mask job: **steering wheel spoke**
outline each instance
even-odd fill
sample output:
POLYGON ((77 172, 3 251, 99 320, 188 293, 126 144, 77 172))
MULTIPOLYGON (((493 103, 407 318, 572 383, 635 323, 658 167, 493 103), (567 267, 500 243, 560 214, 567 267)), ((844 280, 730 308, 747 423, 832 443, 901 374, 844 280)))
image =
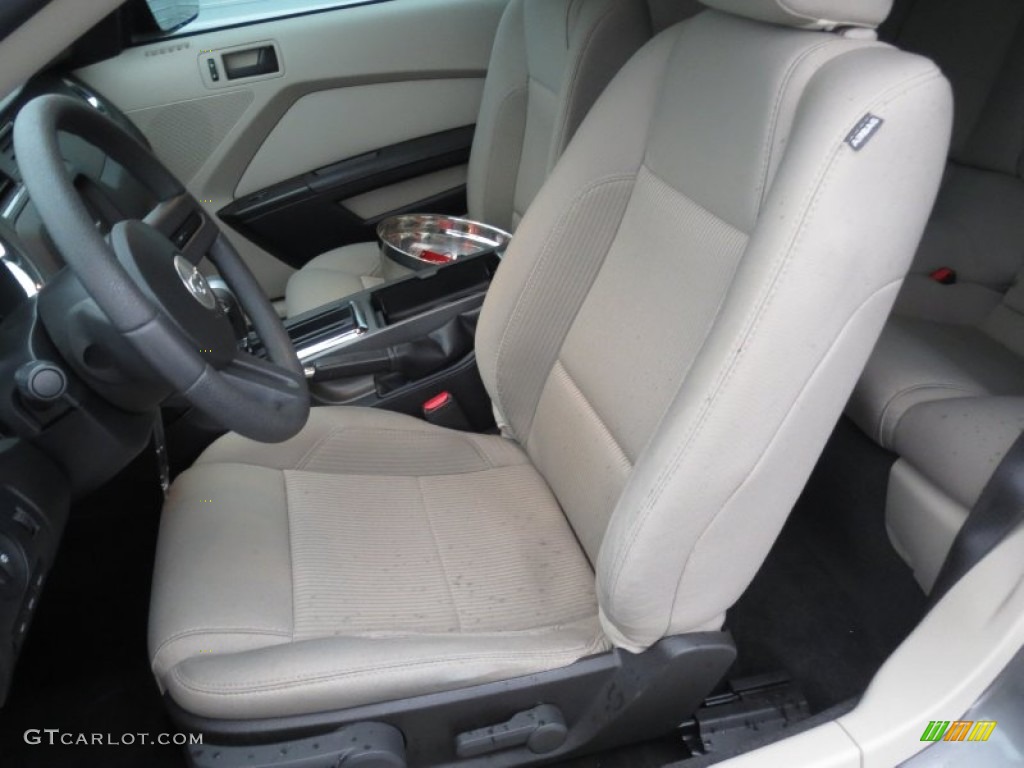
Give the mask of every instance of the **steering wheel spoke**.
POLYGON ((275 411, 289 407, 304 386, 304 378, 279 366, 241 350, 226 366, 221 369, 220 373, 227 378, 239 389, 265 401, 268 407, 275 411))
POLYGON ((182 193, 157 204, 144 219, 144 222, 163 234, 190 263, 197 265, 205 258, 219 234, 219 229, 210 216, 189 193, 182 193))

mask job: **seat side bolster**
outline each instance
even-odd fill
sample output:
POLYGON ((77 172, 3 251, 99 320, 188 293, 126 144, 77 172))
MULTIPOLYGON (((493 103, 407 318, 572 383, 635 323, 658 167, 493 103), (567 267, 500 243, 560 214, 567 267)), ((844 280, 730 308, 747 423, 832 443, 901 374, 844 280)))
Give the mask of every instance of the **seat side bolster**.
POLYGON ((645 0, 611 0, 603 5, 599 3, 582 4, 581 16, 570 29, 570 59, 561 94, 561 103, 550 148, 548 168, 553 168, 597 99, 616 74, 628 61, 653 35, 650 12, 645 0))
POLYGON ((149 628, 149 644, 153 670, 165 685, 168 673, 182 660, 212 652, 239 651, 291 641, 293 630, 292 570, 288 531, 288 508, 282 471, 244 465, 201 464, 177 477, 163 510, 153 582, 149 628), (232 578, 224 578, 225 562, 232 568, 232 578))
POLYGON ((663 635, 684 632, 703 624, 738 598, 767 553, 844 404, 882 326, 921 235, 940 180, 950 134, 951 96, 948 84, 931 62, 887 48, 871 47, 849 52, 824 65, 806 88, 783 159, 719 321, 666 419, 674 426, 656 435, 642 456, 611 521, 597 566, 599 598, 606 620, 636 647, 647 647, 663 635), (845 142, 852 129, 869 112, 885 121, 860 152, 845 142))
POLYGON ((470 686, 561 667, 587 656, 609 649, 596 616, 568 625, 521 633, 471 634, 342 636, 316 639, 218 656, 198 655, 178 665, 166 679, 168 690, 176 703, 198 716, 245 719, 330 710, 470 686))
MULTIPOLYGON (((491 398, 520 441, 526 439, 542 384, 550 369, 541 372, 539 380, 529 382, 537 394, 525 406, 504 402, 500 393, 507 385, 507 377, 518 375, 515 366, 509 366, 503 354, 510 334, 522 333, 524 337, 536 340, 541 333, 554 332, 544 318, 520 310, 521 301, 549 241, 564 236, 566 218, 583 191, 600 183, 634 178, 642 163, 647 139, 647 117, 652 114, 660 91, 662 75, 678 34, 671 29, 650 42, 629 62, 595 104, 518 229, 506 257, 486 297, 476 336, 476 349, 481 376, 491 398)), ((564 259, 585 258, 596 254, 561 254, 564 259)), ((618 221, 605 222, 614 231, 618 221)), ((559 330, 563 337, 568 327, 559 330)))
POLYGON ((524 15, 524 0, 512 0, 500 21, 490 61, 468 167, 467 192, 470 218, 508 229, 511 225, 511 215, 519 158, 522 152, 526 121, 528 74, 527 66, 524 15))

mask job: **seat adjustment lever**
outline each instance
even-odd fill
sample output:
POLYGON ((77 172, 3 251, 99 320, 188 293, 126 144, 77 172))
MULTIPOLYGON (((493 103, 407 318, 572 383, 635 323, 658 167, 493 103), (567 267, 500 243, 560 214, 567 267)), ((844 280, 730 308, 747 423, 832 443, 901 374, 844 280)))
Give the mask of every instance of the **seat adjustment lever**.
POLYGON ((552 705, 544 704, 515 715, 509 720, 503 723, 462 733, 456 737, 456 753, 459 758, 471 758, 518 747, 525 746, 534 754, 544 754, 552 752, 564 744, 569 731, 560 710, 552 705))

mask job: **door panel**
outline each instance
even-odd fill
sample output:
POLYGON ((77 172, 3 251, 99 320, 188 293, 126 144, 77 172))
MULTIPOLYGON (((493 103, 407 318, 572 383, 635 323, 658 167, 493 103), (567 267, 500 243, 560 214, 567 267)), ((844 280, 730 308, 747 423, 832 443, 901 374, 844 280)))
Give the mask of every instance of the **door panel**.
MULTIPOLYGON (((495 30, 506 0, 391 0, 171 39, 129 49, 117 58, 79 70, 78 76, 116 104, 136 122, 159 155, 212 214, 261 191, 361 156, 469 126, 475 121, 495 30), (272 45, 277 66, 245 77, 246 56, 233 60, 243 76, 228 80, 224 55, 272 45), (212 80, 211 59, 220 79, 212 80)), ((272 254, 228 226, 228 233, 270 296, 280 297, 292 268, 324 244, 324 229, 333 233, 332 247, 367 231, 346 223, 371 221, 388 210, 433 203, 448 207, 464 182, 465 153, 452 152, 444 165, 424 162, 416 175, 389 173, 368 176, 369 184, 341 186, 338 197, 320 211, 330 219, 306 245, 305 215, 283 220, 290 229, 260 242, 276 251, 272 254), (352 197, 358 212, 348 212, 342 205, 352 197)))
MULTIPOLYGON (((424 174, 410 180, 377 188, 369 192, 346 199, 342 203, 347 210, 364 220, 378 219, 392 211, 409 208, 423 200, 437 194, 438 189, 445 190, 465 188, 468 169, 468 165, 459 165, 440 171, 424 174)), ((462 205, 462 212, 466 211, 466 206, 462 205)))
POLYGON ((395 201, 393 185, 414 181, 422 192, 420 201, 392 206, 387 212, 405 212, 409 206, 449 214, 462 214, 466 208, 465 185, 449 187, 450 180, 444 172, 465 167, 469 157, 474 127, 468 126, 443 131, 381 148, 277 183, 240 198, 219 212, 223 220, 251 240, 296 267, 339 244, 373 240, 379 217, 364 217, 351 210, 344 202, 355 197, 362 208, 365 194, 377 193, 395 201))
POLYGON ((299 99, 283 117, 263 143, 238 184, 235 195, 244 196, 291 177, 329 165, 341 159, 354 157, 379 148, 446 130, 474 124, 479 110, 482 82, 479 78, 394 82, 321 91, 299 99), (372 127, 366 125, 368 114, 374 115, 372 127))

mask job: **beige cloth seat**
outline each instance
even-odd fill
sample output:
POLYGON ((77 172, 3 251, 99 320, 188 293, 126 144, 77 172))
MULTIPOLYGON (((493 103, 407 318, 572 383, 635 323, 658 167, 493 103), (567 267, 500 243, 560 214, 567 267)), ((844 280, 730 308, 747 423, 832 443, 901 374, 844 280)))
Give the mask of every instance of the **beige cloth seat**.
POLYGON ((851 399, 849 414, 868 435, 889 449, 900 421, 915 404, 948 397, 1024 395, 1024 164, 1020 163, 1024 146, 1024 6, 1016 0, 993 0, 934 3, 899 0, 889 36, 899 47, 932 57, 950 78, 956 95, 953 136, 948 168, 935 208, 891 320, 851 399), (940 285, 928 275, 943 266, 956 271, 955 285, 940 285))
POLYGON ((256 717, 357 705, 380 697, 397 698, 433 691, 440 672, 453 687, 561 666, 609 647, 598 623, 593 572, 548 487, 520 448, 503 438, 450 432, 403 415, 352 408, 320 408, 299 437, 280 445, 263 445, 232 436, 218 442, 174 486, 164 512, 157 577, 174 591, 152 611, 153 668, 185 709, 211 715, 256 717))
MULTIPOLYGON (((598 95, 621 66, 651 35, 651 19, 646 0, 512 0, 504 13, 495 40, 470 157, 467 185, 469 217, 512 232, 598 95)), ((407 269, 384 257, 375 241, 337 248, 313 259, 289 279, 285 295, 287 315, 293 316, 407 273, 407 269)))
POLYGON ((1011 0, 916 3, 899 0, 889 33, 899 46, 933 57, 952 80, 956 105, 950 161, 929 225, 895 308, 853 394, 847 412, 871 438, 901 456, 891 472, 885 517, 891 538, 924 589, 929 591, 958 531, 999 461, 1024 426, 1024 167, 1020 162, 1024 138, 1024 4, 1011 0), (929 278, 929 273, 945 266, 957 273, 957 283, 945 286, 929 278))
POLYGON ((760 565, 810 473, 891 308, 937 190, 947 147, 951 108, 949 86, 931 62, 857 35, 826 30, 876 25, 888 11, 888 1, 791 0, 767 10, 763 0, 705 0, 712 8, 658 36, 627 64, 596 103, 519 227, 485 302, 475 339, 480 372, 508 438, 456 434, 389 413, 356 409, 317 411, 301 435, 278 447, 225 437, 175 482, 163 516, 153 588, 150 645, 157 680, 186 711, 218 719, 283 716, 389 700, 549 669, 613 646, 640 653, 667 636, 717 629, 760 565))
POLYGON ((924 318, 894 314, 886 325, 846 411, 878 443, 892 450, 896 449, 896 436, 902 421, 917 404, 950 398, 1015 395, 1024 393, 1024 359, 975 326, 935 322, 924 318))

